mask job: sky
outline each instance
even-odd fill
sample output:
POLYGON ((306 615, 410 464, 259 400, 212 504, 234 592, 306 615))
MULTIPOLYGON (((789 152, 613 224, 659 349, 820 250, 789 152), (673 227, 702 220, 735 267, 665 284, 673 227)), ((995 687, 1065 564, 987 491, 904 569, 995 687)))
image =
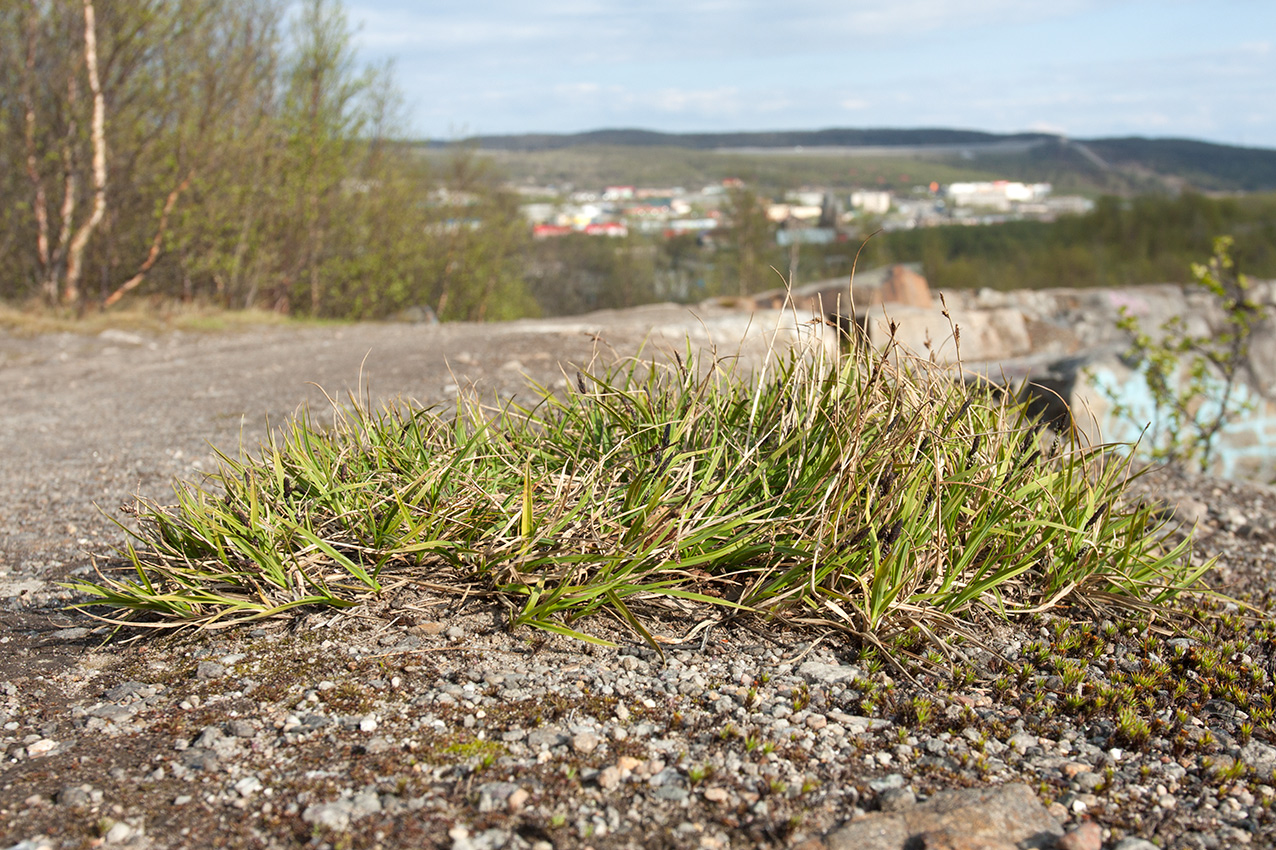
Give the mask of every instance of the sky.
POLYGON ((345 0, 360 57, 370 63, 393 59, 410 135, 438 139, 526 132, 566 133, 620 127, 680 132, 936 127, 1002 132, 1049 131, 1080 138, 1116 136, 1182 137, 1253 147, 1276 148, 1276 0, 771 0, 630 0, 621 3, 604 0, 476 0, 452 4, 433 0, 345 0))

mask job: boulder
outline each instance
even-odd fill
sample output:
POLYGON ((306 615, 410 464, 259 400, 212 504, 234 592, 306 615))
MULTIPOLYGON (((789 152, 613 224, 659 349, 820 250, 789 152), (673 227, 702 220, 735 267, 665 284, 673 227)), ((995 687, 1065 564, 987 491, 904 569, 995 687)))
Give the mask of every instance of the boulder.
POLYGON ((744 300, 750 310, 796 310, 800 316, 818 315, 826 316, 849 311, 851 290, 847 279, 833 279, 813 283, 792 289, 779 289, 753 295, 744 300))
POLYGON ((928 309, 934 307, 934 302, 927 281, 923 276, 904 265, 896 265, 891 267, 878 293, 878 302, 886 304, 895 304, 928 309))

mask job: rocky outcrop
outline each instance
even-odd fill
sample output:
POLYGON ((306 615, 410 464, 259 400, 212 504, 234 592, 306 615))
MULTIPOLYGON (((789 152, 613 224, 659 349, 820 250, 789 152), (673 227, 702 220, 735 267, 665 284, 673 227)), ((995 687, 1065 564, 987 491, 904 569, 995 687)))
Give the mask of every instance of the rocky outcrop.
POLYGON ((922 309, 930 309, 935 305, 926 279, 912 267, 900 264, 890 267, 885 280, 878 292, 878 301, 884 304, 899 304, 922 309))
MULTIPOLYGON (((1139 439, 1155 416, 1152 396, 1140 373, 1122 358, 1130 340, 1116 325, 1123 310, 1138 318, 1143 329, 1155 338, 1168 319, 1181 319, 1189 335, 1208 336, 1225 330, 1225 316, 1209 294, 1198 288, 1166 284, 1108 289, 1079 289, 942 291, 935 299, 916 267, 893 266, 857 274, 853 289, 844 279, 817 282, 795 290, 764 294, 747 306, 781 308, 840 326, 841 331, 881 350, 893 342, 927 359, 959 368, 968 376, 1007 387, 1029 402, 1032 410, 1057 423, 1064 421, 1063 401, 1072 409, 1074 420, 1093 442, 1132 442, 1139 439)), ((1258 325, 1238 395, 1247 410, 1218 435, 1215 473, 1225 477, 1264 480, 1276 479, 1276 317, 1270 316, 1258 325)), ((1276 312, 1276 282, 1254 282, 1251 297, 1276 312)))
POLYGON ((980 362, 1013 358, 1031 354, 1031 341, 1022 312, 1012 309, 972 310, 951 310, 882 304, 866 309, 857 319, 870 344, 879 349, 884 348, 890 340, 921 356, 943 363, 980 362))
POLYGON ((773 309, 790 309, 802 314, 816 313, 827 316, 858 314, 862 310, 885 304, 911 308, 930 309, 936 305, 926 279, 920 273, 920 264, 897 264, 867 271, 856 275, 852 284, 847 278, 837 278, 819 281, 793 288, 784 287, 750 296, 746 299, 736 301, 734 305, 756 310, 773 309))

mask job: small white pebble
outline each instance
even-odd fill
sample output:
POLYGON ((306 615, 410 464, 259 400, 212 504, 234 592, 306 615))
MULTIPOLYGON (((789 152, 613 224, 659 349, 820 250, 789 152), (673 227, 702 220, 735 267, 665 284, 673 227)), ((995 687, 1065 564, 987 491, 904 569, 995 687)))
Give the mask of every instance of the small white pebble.
POLYGON ((105 843, 110 844, 124 843, 133 835, 134 829, 126 823, 122 822, 117 822, 110 827, 104 838, 105 843))
POLYGON ((37 757, 47 754, 58 746, 57 742, 47 738, 43 738, 27 746, 27 754, 31 757, 37 757))

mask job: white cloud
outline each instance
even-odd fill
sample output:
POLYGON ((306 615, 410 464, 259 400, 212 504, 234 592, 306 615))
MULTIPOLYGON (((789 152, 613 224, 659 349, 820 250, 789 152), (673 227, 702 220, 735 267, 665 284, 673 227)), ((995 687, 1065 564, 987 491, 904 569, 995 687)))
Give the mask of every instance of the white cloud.
POLYGON ((410 47, 452 57, 468 54, 478 62, 493 61, 498 53, 503 62, 578 64, 583 60, 609 64, 657 60, 682 61, 689 55, 759 61, 772 57, 898 48, 926 33, 949 32, 955 40, 975 28, 1057 19, 1097 5, 1097 0, 1057 0, 1052 4, 1024 3, 1020 0, 897 0, 885 3, 874 0, 794 0, 782 4, 729 0, 662 0, 634 5, 602 2, 513 3, 508 0, 479 0, 460 6, 419 5, 408 0, 362 0, 349 8, 350 21, 363 23, 360 43, 370 50, 381 51, 410 47))
POLYGON ((661 0, 640 4, 587 0, 560 0, 515 6, 507 0, 473 0, 468 4, 424 4, 414 0, 355 0, 349 19, 365 23, 359 43, 370 55, 395 55, 409 96, 419 102, 423 132, 462 123, 483 132, 575 130, 617 125, 690 130, 820 127, 847 121, 857 126, 948 126, 1005 131, 1029 128, 1087 136, 1139 132, 1187 135, 1202 132, 1276 145, 1276 61, 1267 34, 1276 29, 1276 4, 1263 0, 1064 0, 1047 5, 1016 0, 794 0, 782 5, 754 0, 661 0), (1229 20, 1248 20, 1240 35, 1229 20))
POLYGON ((740 114, 744 108, 744 103, 737 88, 731 87, 718 87, 720 88, 696 90, 669 88, 646 94, 631 94, 629 98, 632 102, 640 103, 667 113, 683 113, 692 112, 709 115, 740 114))

